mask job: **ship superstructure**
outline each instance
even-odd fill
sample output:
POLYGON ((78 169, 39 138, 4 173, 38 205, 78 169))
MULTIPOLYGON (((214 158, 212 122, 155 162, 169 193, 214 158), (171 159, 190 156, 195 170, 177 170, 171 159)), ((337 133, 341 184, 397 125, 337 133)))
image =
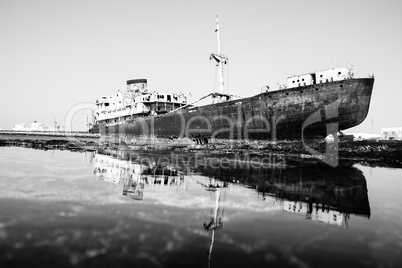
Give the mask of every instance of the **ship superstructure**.
POLYGON ((139 117, 151 116, 163 114, 181 107, 187 104, 187 98, 184 94, 180 93, 169 94, 156 92, 149 92, 146 79, 127 80, 127 90, 125 91, 118 90, 114 95, 102 97, 96 101, 97 108, 95 114, 95 120, 96 124, 107 125, 111 125, 122 124, 139 117))
POLYGON ((292 76, 287 78, 287 83, 286 87, 281 88, 289 88, 302 87, 312 85, 325 83, 345 80, 353 78, 354 74, 353 73, 352 68, 346 67, 339 67, 305 74, 292 76))

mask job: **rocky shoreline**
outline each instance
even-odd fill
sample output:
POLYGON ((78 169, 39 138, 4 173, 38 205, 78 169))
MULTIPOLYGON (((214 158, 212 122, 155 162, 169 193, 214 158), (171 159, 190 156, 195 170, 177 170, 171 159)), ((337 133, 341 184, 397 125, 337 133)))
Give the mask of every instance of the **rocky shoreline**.
POLYGON ((9 137, 0 136, 0 147, 9 147, 13 146, 45 150, 95 151, 107 149, 114 150, 137 150, 141 151, 150 150, 201 153, 213 156, 219 155, 224 156, 242 155, 247 154, 254 157, 270 155, 280 156, 289 159, 300 161, 318 161, 325 162, 332 159, 336 159, 340 163, 358 163, 373 166, 378 166, 402 168, 402 141, 363 141, 327 143, 321 140, 311 140, 303 142, 299 141, 280 141, 276 142, 260 141, 249 141, 215 140, 206 144, 199 144, 189 139, 176 139, 176 140, 152 138, 132 140, 128 141, 123 139, 110 139, 91 137, 47 137, 39 136, 9 137))

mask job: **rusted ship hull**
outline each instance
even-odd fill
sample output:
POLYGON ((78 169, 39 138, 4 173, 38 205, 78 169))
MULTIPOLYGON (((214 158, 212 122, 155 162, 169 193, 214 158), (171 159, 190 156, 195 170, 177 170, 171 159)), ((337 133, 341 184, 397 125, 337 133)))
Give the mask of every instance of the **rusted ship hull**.
POLYGON ((324 137, 332 133, 359 125, 366 117, 369 109, 374 80, 374 78, 357 78, 331 82, 262 93, 249 98, 240 99, 197 107, 184 108, 164 115, 140 118, 134 121, 116 125, 97 125, 90 131, 105 134, 123 134, 155 136, 166 138, 186 137, 201 140, 206 140, 211 138, 234 139, 257 139, 274 140, 313 138, 324 137))

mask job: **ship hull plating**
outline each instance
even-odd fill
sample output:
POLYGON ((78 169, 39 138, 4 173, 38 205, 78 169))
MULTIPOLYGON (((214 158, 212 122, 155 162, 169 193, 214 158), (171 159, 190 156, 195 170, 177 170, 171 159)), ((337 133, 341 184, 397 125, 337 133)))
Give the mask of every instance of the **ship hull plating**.
POLYGON ((254 139, 275 140, 313 138, 319 138, 359 125, 366 118, 369 108, 373 86, 374 78, 358 78, 299 87, 284 90, 261 93, 252 97, 196 107, 186 108, 160 116, 147 117, 117 125, 97 125, 90 131, 105 134, 121 134, 154 136, 166 138, 172 138, 185 137, 204 140, 211 138, 234 139, 254 139))

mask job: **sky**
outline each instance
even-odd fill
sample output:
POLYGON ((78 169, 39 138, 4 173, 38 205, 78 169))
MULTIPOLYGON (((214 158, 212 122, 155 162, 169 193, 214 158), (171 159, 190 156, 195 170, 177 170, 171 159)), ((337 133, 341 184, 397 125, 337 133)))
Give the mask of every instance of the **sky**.
MULTIPOLYGON (((125 90, 127 79, 147 78, 150 91, 192 93, 191 99, 195 100, 213 91, 216 80, 215 62, 209 60, 210 53, 217 53, 216 26, 216 15, 219 15, 221 47, 222 53, 230 57, 226 76, 230 93, 246 97, 260 93, 262 86, 268 85, 272 88, 285 83, 288 76, 342 66, 354 66, 355 77, 366 77, 374 73, 375 80, 369 113, 364 123, 345 132, 379 133, 382 127, 402 127, 402 117, 397 113, 402 97, 402 89, 399 82, 402 58, 402 30, 401 1, 308 1, 269 1, 265 0, 233 1, 206 0, 202 1, 185 1, 73 0, 0 0, 0 93, 0 128, 12 129, 17 123, 38 121, 52 126, 54 118, 61 124, 72 107, 94 101, 100 97, 114 94, 117 89, 125 90)), ((75 120, 78 129, 84 120, 84 115, 76 115, 75 120)))

